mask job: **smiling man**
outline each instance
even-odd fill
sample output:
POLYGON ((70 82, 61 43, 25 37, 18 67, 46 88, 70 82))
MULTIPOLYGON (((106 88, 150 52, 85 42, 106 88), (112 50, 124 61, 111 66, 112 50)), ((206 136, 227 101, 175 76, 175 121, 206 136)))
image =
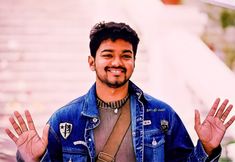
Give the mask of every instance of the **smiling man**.
POLYGON ((95 56, 89 56, 89 64, 92 70, 96 71, 96 84, 98 84, 101 86, 107 86, 111 88, 118 88, 123 86, 127 83, 133 72, 135 63, 134 54, 132 49, 132 45, 128 42, 124 40, 120 39, 118 39, 114 41, 110 39, 106 39, 108 40, 104 40, 98 49, 95 56))
POLYGON ((145 93, 133 83, 130 79, 135 67, 135 58, 139 41, 137 33, 129 26, 123 23, 107 22, 109 23, 99 23, 92 28, 90 35, 90 51, 91 55, 88 58, 90 69, 96 73, 96 82, 85 95, 79 97, 58 110, 52 115, 44 129, 42 139, 37 133, 30 114, 27 110, 25 113, 26 117, 26 122, 18 112, 14 113, 17 121, 12 117, 9 119, 18 136, 15 136, 8 128, 6 131, 10 138, 16 143, 18 151, 17 157, 19 161, 23 160, 27 161, 48 161, 109 162, 165 162, 191 162, 218 161, 221 152, 221 148, 220 144, 228 127, 235 121, 235 115, 225 122, 233 107, 226 98, 220 106, 220 98, 216 99, 203 123, 200 122, 200 115, 198 111, 195 111, 195 129, 199 138, 197 145, 194 147, 189 135, 178 115, 169 105, 145 93))

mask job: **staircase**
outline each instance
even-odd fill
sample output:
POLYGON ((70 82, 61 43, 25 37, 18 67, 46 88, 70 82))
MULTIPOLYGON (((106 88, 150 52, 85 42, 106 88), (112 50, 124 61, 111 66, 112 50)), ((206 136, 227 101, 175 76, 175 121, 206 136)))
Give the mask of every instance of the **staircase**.
MULTIPOLYGON (((7 136, 4 132, 4 127, 10 127, 8 119, 15 109, 22 113, 28 108, 35 120, 35 124, 41 134, 43 127, 52 113, 57 109, 75 98, 84 94, 95 81, 95 73, 91 72, 88 65, 87 60, 89 53, 89 32, 92 26, 96 23, 103 20, 124 21, 131 22, 130 18, 122 13, 123 8, 117 4, 113 6, 113 3, 107 1, 75 0, 61 1, 63 0, 37 1, 22 0, 18 1, 12 0, 8 1, 0 0, 0 106, 1 110, 0 115, 0 158, 4 161, 14 161, 16 148, 14 144, 7 136)), ((138 55, 136 65, 136 74, 134 74, 133 79, 138 82, 148 81, 147 65, 148 57, 138 55)), ((146 53, 142 45, 140 45, 139 53, 146 53)), ((136 28, 135 24, 130 25, 136 28)))

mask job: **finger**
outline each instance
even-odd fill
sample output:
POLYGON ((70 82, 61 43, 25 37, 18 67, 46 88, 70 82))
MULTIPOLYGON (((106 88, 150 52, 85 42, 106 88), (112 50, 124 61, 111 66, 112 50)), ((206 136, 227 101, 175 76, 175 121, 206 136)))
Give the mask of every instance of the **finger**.
POLYGON ((224 110, 226 107, 229 101, 228 99, 225 99, 218 110, 215 116, 216 117, 221 118, 221 117, 223 114, 224 110))
POLYGON ((17 134, 20 135, 22 134, 22 131, 18 124, 17 124, 15 120, 12 116, 8 118, 10 119, 9 120, 17 134))
POLYGON ((195 127, 194 125, 196 132, 198 130, 201 124, 200 115, 200 114, 198 110, 195 110, 195 127))
POLYGON ((207 117, 210 116, 214 116, 215 113, 218 107, 220 100, 220 98, 217 98, 214 102, 214 103, 207 116, 207 117))
POLYGON ((221 121, 225 121, 231 111, 233 107, 233 105, 229 105, 228 107, 222 115, 221 117, 221 121))
POLYGON ((8 136, 16 143, 18 139, 7 127, 5 130, 5 131, 8 136))
POLYGON ((27 127, 27 126, 24 120, 18 111, 15 111, 14 114, 17 119, 20 126, 23 132, 28 130, 27 127))
POLYGON ((226 128, 226 129, 233 123, 235 119, 235 115, 224 125, 226 128))
POLYGON ((43 130, 42 140, 45 145, 49 144, 48 143, 48 137, 50 125, 48 124, 47 123, 43 130))
POLYGON ((33 121, 30 113, 27 109, 25 112, 26 119, 28 124, 29 129, 31 130, 35 130, 34 122, 33 121))

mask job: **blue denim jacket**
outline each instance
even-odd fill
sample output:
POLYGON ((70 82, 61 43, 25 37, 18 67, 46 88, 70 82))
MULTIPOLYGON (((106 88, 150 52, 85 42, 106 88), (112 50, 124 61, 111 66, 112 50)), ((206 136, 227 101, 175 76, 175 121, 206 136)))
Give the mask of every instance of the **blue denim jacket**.
MULTIPOLYGON (((140 89, 129 80, 129 90, 131 110, 131 116, 132 138, 136 162, 185 162, 183 161, 192 162, 199 162, 208 161, 208 156, 205 152, 200 141, 194 146, 181 120, 172 108, 165 103, 143 93, 141 89, 140 89)), ((76 99, 60 109, 53 114, 49 121, 50 126, 49 135, 49 143, 46 152, 40 161, 61 161, 94 162, 96 157, 94 138, 94 129, 100 124, 99 113, 96 103, 96 85, 94 84, 87 94, 76 99)), ((210 161, 218 161, 221 150, 219 151, 210 161)))

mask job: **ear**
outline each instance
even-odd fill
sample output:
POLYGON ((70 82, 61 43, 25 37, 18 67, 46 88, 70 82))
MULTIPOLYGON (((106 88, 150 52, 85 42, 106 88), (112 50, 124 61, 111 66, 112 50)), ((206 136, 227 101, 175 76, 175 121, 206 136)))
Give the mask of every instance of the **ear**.
POLYGON ((90 56, 88 56, 88 62, 89 66, 92 71, 95 71, 95 61, 94 57, 90 56))

